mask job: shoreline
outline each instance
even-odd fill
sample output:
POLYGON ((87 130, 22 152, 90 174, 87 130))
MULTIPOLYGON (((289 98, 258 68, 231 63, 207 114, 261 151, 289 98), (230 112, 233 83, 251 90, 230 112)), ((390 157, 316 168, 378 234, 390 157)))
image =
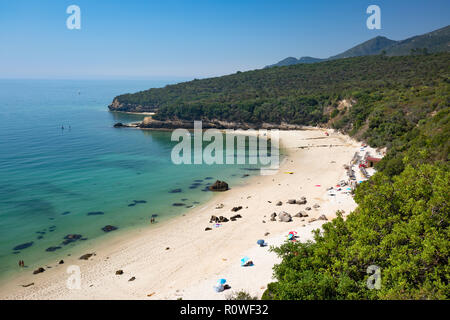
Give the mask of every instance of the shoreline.
POLYGON ((300 131, 280 131, 280 147, 287 153, 276 175, 252 177, 242 186, 237 186, 228 191, 213 196, 211 200, 183 214, 148 228, 144 226, 132 234, 114 236, 91 248, 84 253, 97 253, 87 261, 78 260, 78 256, 66 257, 64 265, 52 265, 52 269, 40 274, 32 275, 32 270, 10 281, 0 288, 0 299, 221 299, 238 290, 244 290, 259 298, 271 280, 273 264, 278 262, 277 257, 267 251, 269 247, 259 248, 256 244, 257 239, 264 239, 270 245, 280 245, 290 230, 298 231, 301 241, 312 240, 312 229, 317 229, 324 221, 308 222, 312 218, 317 218, 323 214, 330 220, 335 217, 336 209, 345 210, 345 216, 356 207, 351 195, 327 198, 326 188, 333 186, 345 176, 343 165, 350 162, 354 154, 360 147, 360 143, 334 131, 317 128, 308 128, 300 131), (317 203, 320 207, 309 210, 307 219, 294 217, 292 222, 270 221, 270 213, 285 211, 292 215, 317 203), (66 288, 67 275, 66 270, 69 265, 78 265, 81 271, 82 289, 70 290, 66 288), (230 211, 233 206, 244 206, 237 214, 243 215, 241 219, 224 223, 218 228, 213 228, 209 221, 211 215, 222 215, 228 218, 236 213, 230 211), (217 294, 212 288, 218 278, 228 279, 231 289, 217 294), (239 262, 246 254, 256 265, 246 268, 240 267, 239 262), (286 204, 288 199, 297 199, 306 195, 307 205, 286 204), (224 209, 214 209, 219 202, 224 204, 224 209), (283 201, 283 206, 275 206, 276 201, 283 201), (123 270, 123 275, 115 275, 116 270, 123 270), (330 136, 324 136, 325 131, 331 132, 330 136), (33 286, 22 287, 33 282, 33 286), (208 232, 205 227, 212 227, 208 232))

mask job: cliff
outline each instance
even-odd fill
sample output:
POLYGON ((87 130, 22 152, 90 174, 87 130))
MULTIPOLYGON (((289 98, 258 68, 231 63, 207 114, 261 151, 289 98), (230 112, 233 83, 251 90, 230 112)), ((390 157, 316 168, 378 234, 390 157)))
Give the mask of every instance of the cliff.
POLYGON ((119 101, 118 97, 115 97, 113 101, 108 107, 110 111, 131 112, 156 112, 158 111, 158 107, 154 106, 147 106, 135 103, 127 102, 123 101, 119 101))

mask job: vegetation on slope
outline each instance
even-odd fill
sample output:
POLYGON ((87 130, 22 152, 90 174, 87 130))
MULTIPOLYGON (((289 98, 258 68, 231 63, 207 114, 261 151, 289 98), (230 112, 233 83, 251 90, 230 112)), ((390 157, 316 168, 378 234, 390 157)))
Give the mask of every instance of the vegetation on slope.
POLYGON ((324 224, 322 233, 316 232, 314 242, 303 243, 287 243, 273 250, 282 257, 282 262, 273 269, 277 282, 270 283, 262 299, 450 299, 450 228, 450 212, 448 195, 450 180, 448 160, 450 144, 450 86, 448 77, 441 78, 436 74, 435 80, 421 85, 398 87, 381 92, 366 92, 363 97, 357 97, 358 102, 334 124, 350 133, 366 139, 374 146, 390 146, 387 155, 377 166, 378 172, 368 181, 363 183, 356 189, 355 200, 359 207, 344 220, 341 215, 329 223, 324 224), (367 282, 370 276, 366 269, 372 265, 379 266, 382 286, 378 289, 368 289, 367 282))

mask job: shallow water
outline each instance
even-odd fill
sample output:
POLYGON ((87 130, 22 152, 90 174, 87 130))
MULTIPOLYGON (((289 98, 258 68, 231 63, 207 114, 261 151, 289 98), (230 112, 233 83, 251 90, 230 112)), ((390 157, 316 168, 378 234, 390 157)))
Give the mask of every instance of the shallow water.
POLYGON ((110 235, 146 225, 153 214, 158 222, 181 214, 192 207, 203 203, 212 197, 212 193, 203 189, 217 179, 226 180, 232 186, 244 182, 243 174, 253 175, 259 173, 253 165, 173 165, 170 154, 175 142, 170 141, 170 133, 113 128, 113 123, 139 121, 143 116, 108 112, 107 106, 116 95, 164 85, 171 82, 142 81, 0 80, 0 279, 19 270, 18 261, 23 259, 30 270, 46 261, 57 261, 84 244, 100 241, 108 236, 102 229, 108 224, 119 228, 110 235), (64 241, 67 234, 81 235, 74 241, 64 241), (176 202, 184 205, 173 206, 176 202))

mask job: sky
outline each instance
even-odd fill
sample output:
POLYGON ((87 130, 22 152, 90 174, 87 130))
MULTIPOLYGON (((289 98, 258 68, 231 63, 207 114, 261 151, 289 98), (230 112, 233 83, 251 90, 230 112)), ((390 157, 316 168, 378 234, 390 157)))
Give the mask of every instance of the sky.
POLYGON ((397 41, 416 35, 423 34, 450 24, 450 0, 388 0, 384 1, 346 0, 177 0, 130 0, 126 1, 112 0, 0 0, 0 78, 87 79, 188 79, 209 77, 262 68, 290 56, 298 57, 309 56, 324 58, 340 53, 360 43, 380 35, 397 41), (365 12, 369 5, 378 5, 381 10, 381 30, 369 30, 365 24, 369 15, 365 12), (78 5, 81 11, 81 29, 68 30, 66 20, 71 15, 65 12, 69 5, 78 5))

